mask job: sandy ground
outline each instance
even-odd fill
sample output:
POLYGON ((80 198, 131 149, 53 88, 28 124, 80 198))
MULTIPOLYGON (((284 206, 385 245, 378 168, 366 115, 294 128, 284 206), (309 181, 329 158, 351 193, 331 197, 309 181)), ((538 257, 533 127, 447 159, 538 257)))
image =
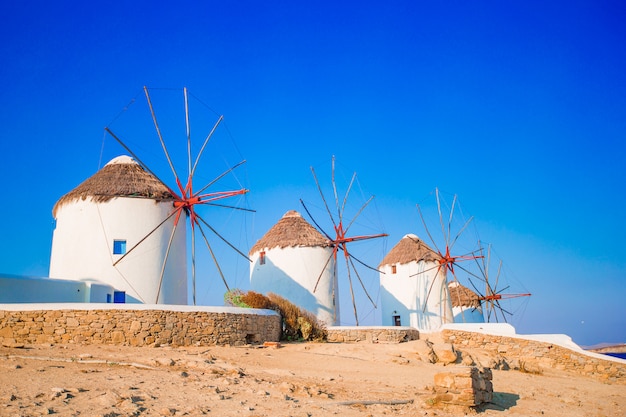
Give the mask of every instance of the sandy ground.
POLYGON ((38 416, 42 415, 111 417, 118 416, 367 416, 394 415, 421 416, 456 416, 465 414, 484 416, 626 416, 626 385, 610 385, 594 379, 550 371, 538 375, 511 371, 493 371, 494 401, 479 409, 442 408, 432 404, 433 374, 447 370, 443 365, 421 362, 412 342, 398 344, 345 344, 311 343, 287 344, 279 348, 254 346, 240 347, 148 347, 140 348, 95 345, 87 346, 65 345, 0 348, 0 416, 38 416))

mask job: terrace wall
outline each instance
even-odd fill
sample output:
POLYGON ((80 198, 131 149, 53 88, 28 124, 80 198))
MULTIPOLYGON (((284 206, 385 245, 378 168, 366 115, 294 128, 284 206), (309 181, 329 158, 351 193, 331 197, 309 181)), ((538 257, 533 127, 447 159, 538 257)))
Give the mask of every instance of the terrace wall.
POLYGON ((280 340, 282 323, 280 315, 270 310, 227 308, 216 309, 181 306, 162 306, 99 304, 47 305, 45 310, 40 303, 37 307, 24 308, 25 305, 0 305, 0 344, 8 345, 17 344, 66 343, 97 344, 111 344, 135 346, 176 345, 182 346, 197 345, 242 345, 251 343, 276 342, 280 340))
POLYGON ((455 349, 462 352, 465 348, 471 351, 482 350, 489 356, 501 363, 505 363, 512 368, 538 373, 545 369, 556 369, 596 378, 614 383, 626 384, 626 360, 612 359, 603 355, 567 348, 554 343, 517 336, 496 335, 477 332, 443 329, 440 334, 445 342, 452 343, 455 349))

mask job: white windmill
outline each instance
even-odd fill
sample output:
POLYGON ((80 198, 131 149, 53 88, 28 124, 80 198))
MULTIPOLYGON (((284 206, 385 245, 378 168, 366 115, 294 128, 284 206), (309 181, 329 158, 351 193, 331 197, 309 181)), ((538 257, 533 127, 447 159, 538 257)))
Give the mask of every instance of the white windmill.
MULTIPOLYGON (((345 272, 349 287, 356 326, 359 326, 359 316, 357 310, 357 304, 354 287, 354 279, 357 279, 362 290, 373 307, 377 308, 376 304, 366 288, 359 270, 362 267, 378 272, 376 268, 369 265, 349 252, 348 245, 353 246, 356 242, 385 237, 386 233, 350 235, 350 230, 365 209, 375 197, 372 195, 350 215, 346 213, 348 200, 352 189, 356 181, 356 173, 353 173, 342 199, 340 199, 335 178, 335 158, 333 155, 331 166, 331 183, 334 200, 334 205, 329 206, 313 166, 311 170, 325 210, 332 225, 334 232, 328 233, 320 225, 302 199, 300 200, 303 207, 317 228, 328 240, 332 249, 329 254, 324 265, 320 270, 314 289, 315 293, 326 274, 329 266, 332 266, 332 281, 322 291, 326 290, 328 286, 334 290, 333 298, 335 306, 339 304, 336 290, 339 286, 338 281, 338 254, 342 251, 345 263, 345 272)), ((334 322, 340 322, 338 315, 334 322)))
MULTIPOLYGON (((252 210, 232 205, 219 204, 221 200, 246 194, 248 190, 244 187, 223 191, 212 191, 214 186, 228 176, 233 177, 233 171, 243 164, 244 160, 220 170, 210 179, 202 178, 203 184, 197 185, 198 169, 203 155, 223 120, 221 115, 210 128, 203 129, 201 146, 194 148, 192 142, 192 124, 190 118, 190 95, 186 87, 182 91, 182 117, 178 119, 169 114, 162 118, 157 118, 150 90, 145 86, 143 92, 144 114, 148 114, 153 128, 151 135, 159 142, 168 165, 173 175, 175 185, 171 187, 130 148, 124 135, 111 125, 105 128, 105 133, 112 137, 132 156, 114 159, 96 174, 60 200, 55 207, 56 229, 54 233, 50 277, 70 279, 94 279, 108 283, 117 289, 126 291, 131 301, 151 303, 187 304, 187 228, 190 234, 192 304, 196 305, 196 254, 197 232, 211 255, 218 273, 227 289, 228 284, 214 250, 213 238, 225 243, 246 259, 246 255, 227 240, 200 211, 201 207, 211 206, 248 211, 252 210), (171 151, 166 145, 165 137, 186 144, 186 177, 179 176, 171 151)), ((147 131, 140 133, 134 128, 125 133, 134 141, 146 140, 147 131)), ((130 103, 136 106, 138 101, 134 100, 130 103)), ((204 104, 196 98, 195 103, 204 104)))
POLYGON ((304 219, 297 211, 291 210, 286 213, 272 228, 255 243, 249 253, 252 263, 250 271, 250 284, 252 290, 261 293, 273 293, 281 296, 301 308, 314 314, 319 320, 327 325, 338 325, 339 311, 334 296, 337 292, 333 271, 335 270, 333 261, 327 262, 332 257, 333 249, 329 240, 304 219))

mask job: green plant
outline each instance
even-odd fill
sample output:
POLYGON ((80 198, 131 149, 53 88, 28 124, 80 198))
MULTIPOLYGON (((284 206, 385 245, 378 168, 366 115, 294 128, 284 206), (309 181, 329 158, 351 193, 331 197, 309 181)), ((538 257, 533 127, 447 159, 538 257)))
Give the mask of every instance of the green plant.
POLYGON ((226 304, 235 307, 250 308, 250 306, 245 303, 242 299, 242 297, 244 294, 241 290, 237 289, 228 291, 224 295, 224 300, 226 304))

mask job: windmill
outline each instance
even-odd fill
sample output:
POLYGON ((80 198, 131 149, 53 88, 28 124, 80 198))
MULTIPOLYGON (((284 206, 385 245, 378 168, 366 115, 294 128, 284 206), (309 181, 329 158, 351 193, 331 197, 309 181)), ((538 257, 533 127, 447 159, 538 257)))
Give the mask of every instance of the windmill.
POLYGON ((478 294, 478 298, 482 307, 486 322, 499 321, 508 322, 507 317, 511 317, 513 313, 502 306, 501 301, 510 299, 531 296, 531 293, 507 293, 511 285, 507 282, 502 288, 502 282, 501 278, 503 275, 503 263, 501 259, 495 260, 492 256, 492 244, 487 244, 486 255, 481 258, 476 260, 481 273, 479 280, 483 282, 485 288, 484 292, 479 290, 470 277, 467 279, 478 294), (495 278, 490 279, 491 270, 496 266, 495 278))
MULTIPOLYGON (((464 239, 464 247, 457 251, 459 244, 464 233, 472 222, 473 216, 466 220, 462 219, 460 223, 457 216, 462 213, 457 202, 457 195, 455 194, 450 205, 440 196, 439 188, 435 188, 436 214, 441 231, 441 237, 438 244, 431 232, 421 206, 417 204, 419 215, 426 233, 434 249, 438 255, 438 259, 436 265, 418 272, 414 276, 424 275, 428 272, 436 271, 435 276, 443 275, 443 282, 459 282, 457 272, 461 270, 469 275, 478 277, 477 272, 472 270, 471 265, 466 262, 484 257, 480 253, 480 248, 470 240, 464 239)), ((437 279, 432 279, 422 305, 422 311, 426 312, 437 279)), ((437 297, 442 297, 441 292, 437 292, 437 297)), ((442 294, 448 294, 447 290, 442 294)))
MULTIPOLYGON (((162 112, 157 112, 153 94, 154 90, 144 87, 141 99, 135 98, 110 125, 105 128, 105 134, 111 137, 122 146, 143 169, 166 187, 172 197, 172 205, 167 214, 150 228, 146 228, 144 237, 130 245, 123 255, 115 259, 113 266, 120 266, 154 234, 158 232, 168 223, 173 223, 163 259, 158 280, 157 301, 161 292, 161 288, 173 241, 179 228, 190 229, 192 301, 196 305, 196 270, 197 260, 196 253, 197 239, 201 239, 209 253, 219 276, 228 291, 229 287, 222 267, 216 254, 215 245, 209 237, 216 238, 218 242, 224 243, 242 257, 248 259, 247 255, 230 242, 212 223, 210 218, 201 213, 201 208, 216 207, 223 209, 253 212, 253 210, 233 204, 225 204, 224 200, 245 195, 249 190, 241 186, 234 171, 245 163, 243 159, 233 164, 225 160, 223 168, 213 167, 213 174, 200 173, 201 160, 207 150, 208 145, 216 143, 214 139, 223 126, 223 116, 219 116, 207 125, 207 115, 213 113, 204 103, 184 88, 178 102, 160 102, 162 112), (149 165, 131 148, 130 141, 151 136, 158 140, 162 153, 161 161, 149 165), (140 116, 145 118, 142 126, 138 127, 137 120, 132 120, 125 131, 120 116, 138 107, 138 103, 143 103, 138 112, 140 116), (169 168, 173 177, 173 186, 168 185, 162 178, 162 174, 157 173, 169 168), (235 184, 225 190, 213 190, 219 184, 223 185, 227 178, 235 184), (197 106, 201 123, 192 123, 190 113, 197 108, 193 106, 197 106), (166 138, 171 142, 177 141, 186 145, 170 148, 166 145, 166 138), (180 174, 177 163, 185 159, 185 174, 180 174), (195 141, 197 137, 202 139, 198 148, 195 141), (183 117, 172 117, 176 113, 183 117)), ((145 155, 155 155, 151 150, 144 150, 145 155)))
MULTIPOLYGON (((512 298, 530 296, 529 293, 510 294, 505 292, 510 286, 498 287, 501 283, 502 263, 500 259, 495 266, 490 244, 485 248, 479 238, 463 238, 473 220, 473 216, 466 220, 458 203, 457 195, 453 196, 451 204, 447 203, 442 197, 440 192, 436 187, 435 194, 438 221, 443 239, 443 244, 438 245, 429 229, 420 205, 417 205, 421 220, 428 236, 440 257, 439 264, 435 267, 438 272, 443 271, 449 284, 453 283, 462 287, 462 281, 469 284, 476 293, 475 303, 481 308, 485 321, 507 321, 506 316, 512 316, 511 312, 502 307, 501 301, 512 298), (477 286, 478 281, 484 285, 485 291, 480 290, 477 286), (495 278, 490 279, 490 273, 496 267, 495 278), (457 249, 461 239, 463 243, 461 250, 457 249), (454 225, 458 230, 453 234, 454 225), (455 219, 457 213, 461 219, 455 219)), ((454 305, 462 305, 464 301, 459 298, 451 300, 454 305)), ((466 321, 465 313, 461 312, 460 317, 462 322, 466 321)), ((425 307, 431 294, 430 289, 424 303, 425 307)), ((457 297, 462 297, 462 291, 454 291, 457 297)), ((473 313, 478 307, 470 307, 473 313)))
POLYGON ((334 263, 333 277, 335 289, 338 278, 337 263, 338 254, 341 250, 344 256, 345 267, 356 325, 360 325, 357 310, 357 305, 354 288, 354 277, 358 281, 369 302, 376 308, 376 304, 369 293, 357 268, 357 264, 368 269, 379 272, 376 268, 370 266, 350 253, 347 245, 355 242, 369 240, 388 236, 384 233, 365 235, 350 235, 349 231, 373 199, 373 194, 359 207, 351 218, 346 217, 346 206, 352 189, 356 180, 356 172, 353 173, 342 199, 339 198, 335 174, 335 157, 333 156, 331 162, 331 183, 334 200, 334 204, 329 205, 315 171, 311 166, 311 171, 326 212, 333 227, 333 233, 327 233, 316 220, 307 206, 301 198, 300 201, 304 209, 319 231, 329 240, 332 251, 317 280, 314 290, 315 292, 324 271, 332 259, 334 263))

